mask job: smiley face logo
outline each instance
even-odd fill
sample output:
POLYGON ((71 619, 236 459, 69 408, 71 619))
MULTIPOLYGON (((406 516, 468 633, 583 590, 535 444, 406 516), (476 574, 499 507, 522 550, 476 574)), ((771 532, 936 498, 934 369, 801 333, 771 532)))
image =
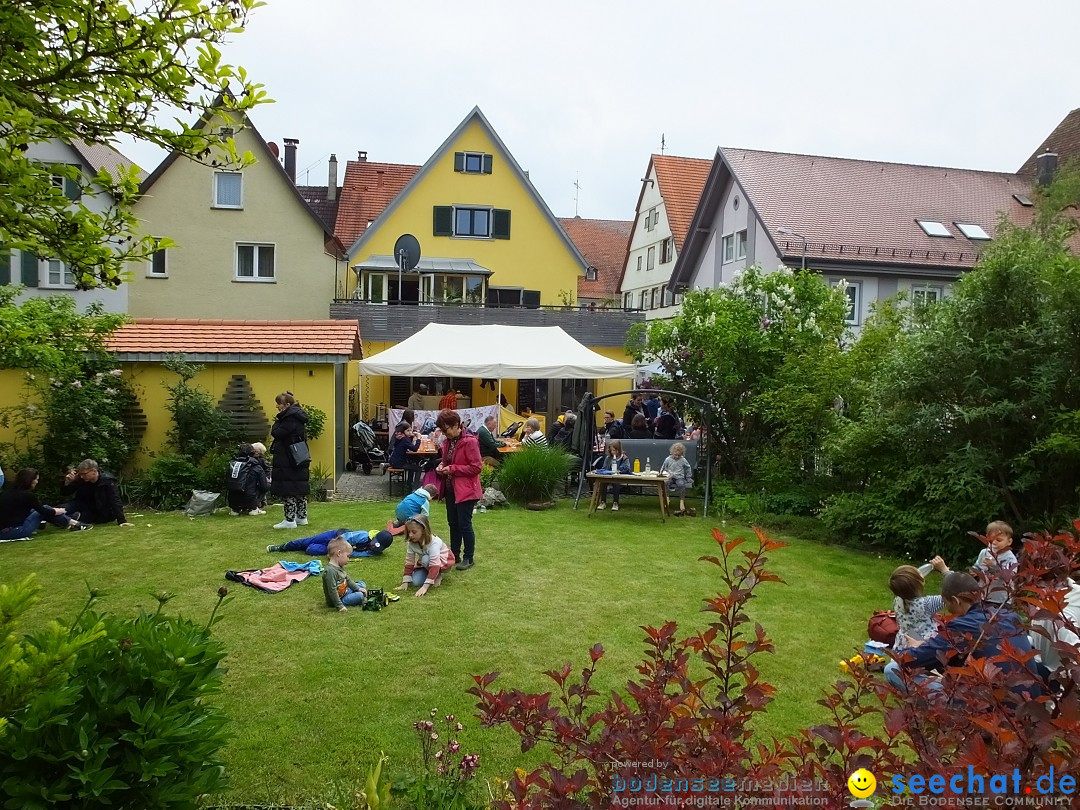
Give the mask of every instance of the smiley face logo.
POLYGON ((872 773, 865 769, 859 769, 850 775, 847 782, 850 793, 855 797, 859 799, 864 799, 870 796, 875 792, 877 784, 876 779, 872 773))

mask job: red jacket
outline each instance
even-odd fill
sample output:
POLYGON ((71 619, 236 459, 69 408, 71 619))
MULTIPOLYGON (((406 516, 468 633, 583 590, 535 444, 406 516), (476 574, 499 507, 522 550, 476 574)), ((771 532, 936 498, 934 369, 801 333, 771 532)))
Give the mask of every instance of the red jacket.
POLYGON ((478 500, 483 496, 480 481, 480 472, 482 468, 482 461, 477 437, 463 430, 455 445, 453 456, 449 456, 450 441, 447 437, 442 446, 442 462, 444 466, 449 467, 450 473, 448 480, 453 486, 455 502, 478 500))

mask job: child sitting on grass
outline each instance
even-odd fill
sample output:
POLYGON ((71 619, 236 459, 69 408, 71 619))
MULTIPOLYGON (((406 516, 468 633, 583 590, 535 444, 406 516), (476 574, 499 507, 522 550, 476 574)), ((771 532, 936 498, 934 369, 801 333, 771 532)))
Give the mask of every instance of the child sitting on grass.
POLYGON ((419 514, 430 517, 430 503, 437 493, 436 487, 430 483, 417 489, 402 500, 395 509, 395 519, 388 521, 387 529, 392 535, 397 536, 405 531, 405 523, 408 518, 414 515, 419 514))
POLYGON ((407 591, 411 583, 420 587, 415 596, 420 597, 426 594, 430 587, 441 585, 443 573, 451 569, 457 562, 452 552, 442 539, 433 535, 428 518, 423 515, 414 515, 406 520, 407 549, 402 582, 396 590, 407 591))
POLYGON ((348 564, 352 551, 352 546, 343 538, 339 537, 330 541, 328 548, 329 560, 323 575, 323 587, 327 605, 341 612, 347 611, 348 606, 363 606, 367 595, 366 583, 354 581, 345 574, 344 567, 348 564))
MULTIPOLYGON (((942 611, 944 604, 941 596, 924 596, 924 578, 918 569, 910 565, 902 565, 895 569, 890 578, 889 586, 894 595, 894 609, 898 630, 892 649, 899 651, 916 646, 936 633, 935 615, 942 611)), ((930 562, 937 571, 944 573, 949 571, 939 555, 930 562)))
POLYGON ((685 458, 685 445, 677 442, 670 447, 670 454, 662 464, 661 473, 669 476, 666 485, 669 493, 679 495, 679 509, 673 515, 678 516, 685 515, 696 516, 696 510, 692 508, 688 510, 685 503, 685 494, 693 485, 693 471, 689 463, 685 458))

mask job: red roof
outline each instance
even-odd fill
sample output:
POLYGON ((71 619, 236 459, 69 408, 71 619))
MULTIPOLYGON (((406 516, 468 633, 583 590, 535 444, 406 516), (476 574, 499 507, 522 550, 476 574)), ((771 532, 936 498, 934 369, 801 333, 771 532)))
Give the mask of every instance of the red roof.
POLYGON ((589 266, 596 269, 598 278, 594 281, 579 277, 577 294, 579 299, 619 299, 618 289, 621 275, 626 259, 628 242, 633 222, 625 221, 575 218, 560 218, 559 222, 587 262, 589 266))
POLYGON ((712 160, 653 154, 652 163, 656 173, 660 193, 664 201, 668 223, 675 242, 676 251, 681 252, 692 219, 700 198, 712 164, 712 160))
POLYGON ((243 320, 154 318, 137 320, 121 327, 107 339, 107 349, 117 353, 164 354, 170 353, 203 354, 333 355, 359 359, 363 356, 358 322, 353 321, 323 320, 243 320))
POLYGON ((1057 153, 1061 163, 1073 159, 1080 158, 1080 107, 1068 114, 1049 136, 1041 144, 1017 172, 1021 174, 1034 176, 1036 172, 1036 157, 1044 152, 1049 151, 1057 153))
POLYGON ((370 223, 375 220, 419 170, 421 166, 399 164, 358 161, 348 161, 337 210, 335 235, 347 250, 360 238, 370 223))

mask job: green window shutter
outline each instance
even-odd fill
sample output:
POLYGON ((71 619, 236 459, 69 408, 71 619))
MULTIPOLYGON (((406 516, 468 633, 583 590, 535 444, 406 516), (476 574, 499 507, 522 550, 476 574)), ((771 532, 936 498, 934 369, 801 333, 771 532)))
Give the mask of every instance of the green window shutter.
POLYGON ((492 238, 499 239, 509 239, 511 226, 511 211, 504 209, 494 209, 492 213, 492 238))
POLYGON ((21 280, 22 284, 28 287, 37 287, 39 283, 39 263, 36 255, 28 251, 21 251, 21 280))
POLYGON ((64 193, 67 198, 73 201, 77 201, 81 199, 82 191, 80 184, 76 181, 70 178, 64 177, 63 179, 64 193))
POLYGON ((454 167, 455 172, 464 172, 465 168, 465 156, 464 152, 456 152, 454 159, 454 167))
POLYGON ((453 233, 453 208, 450 206, 434 206, 434 222, 433 235, 438 236, 451 236, 453 233))
POLYGON ((483 157, 483 174, 491 174, 492 172, 493 156, 489 154, 485 154, 483 157))
POLYGON ((11 250, 9 249, 0 250, 0 286, 11 284, 11 274, 10 270, 11 250))

